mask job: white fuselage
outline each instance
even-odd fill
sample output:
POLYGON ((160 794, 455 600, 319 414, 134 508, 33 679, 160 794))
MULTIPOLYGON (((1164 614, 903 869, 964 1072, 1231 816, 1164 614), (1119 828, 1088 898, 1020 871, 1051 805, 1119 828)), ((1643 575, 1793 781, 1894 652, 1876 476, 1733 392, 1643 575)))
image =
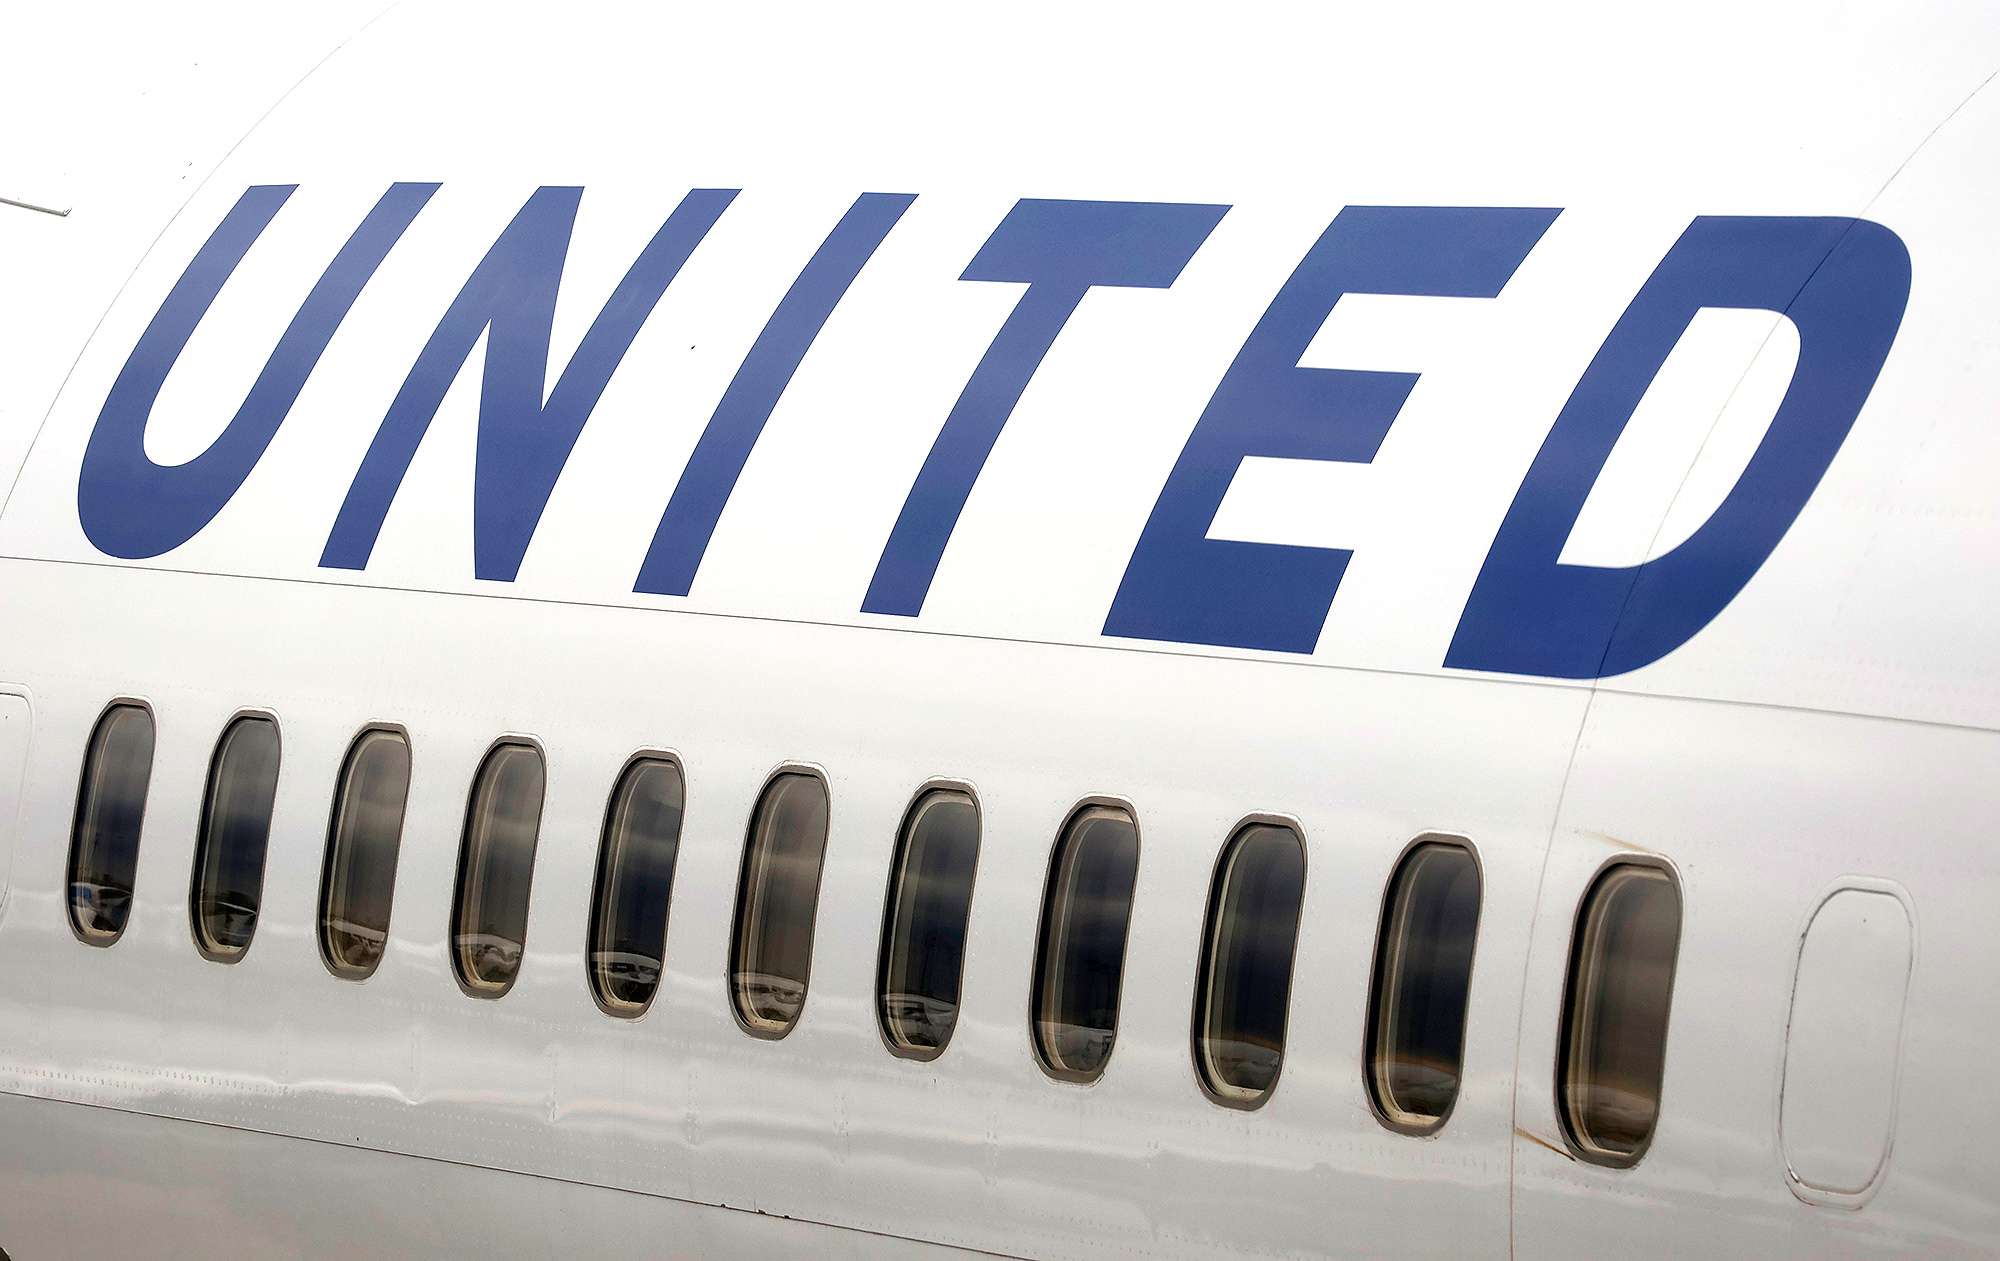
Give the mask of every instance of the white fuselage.
POLYGON ((68 217, 0 205, 6 371, 0 392, 0 1248, 16 1261, 117 1256, 726 1256, 1979 1257, 2000 1251, 1996 817, 2000 817, 1997 168, 2000 14, 1939 4, 1832 18, 1811 5, 1408 11, 588 12, 426 4, 253 38, 219 21, 225 92, 183 103, 191 174, 118 132, 170 126, 115 97, 36 197, 68 217), (1618 861, 1669 871, 1683 907, 1656 1127, 1629 1168, 1584 1159, 1560 1100, 1579 905, 1618 861), (1386 890, 1412 840, 1462 837, 1482 888, 1455 1104, 1428 1134, 1384 1124, 1366 1069, 1386 890), (1193 1045, 1219 855, 1246 819, 1294 829, 1307 855, 1279 1079, 1254 1109, 1218 1103, 1193 1045), (1128 810, 1140 838, 1113 1055, 1095 1081, 1062 1080, 1038 1057, 1032 1015, 1052 846, 1080 802, 1128 810), (954 1033, 935 1059, 894 1055, 877 1012, 891 872, 912 800, 939 781, 977 801, 980 835, 954 1033), (732 937, 753 809, 774 770, 822 776, 830 805, 804 1009, 783 1037, 751 1036, 732 1003, 732 937), (606 1014, 585 977, 607 801, 634 754, 676 759, 686 791, 658 993, 636 1020, 606 1014), (452 915, 474 774, 499 740, 539 748, 547 775, 519 975, 490 1000, 455 981, 452 915), (359 982, 326 966, 319 922, 336 785, 356 733, 383 723, 408 737, 410 778, 382 962, 359 982), (234 963, 204 957, 189 926, 193 865, 218 736, 246 711, 274 720, 282 748, 254 939, 234 963), (84 754, 108 704, 145 707, 157 731, 127 922, 108 946, 73 931, 71 872, 84 754), (704 216, 612 352, 600 340, 678 213, 704 216))

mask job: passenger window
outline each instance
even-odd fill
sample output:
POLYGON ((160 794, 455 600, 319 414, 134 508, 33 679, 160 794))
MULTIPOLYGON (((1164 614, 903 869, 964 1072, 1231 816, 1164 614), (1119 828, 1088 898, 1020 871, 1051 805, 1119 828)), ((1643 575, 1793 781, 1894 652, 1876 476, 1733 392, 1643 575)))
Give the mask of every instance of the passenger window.
POLYGON ((1564 1031, 1557 1072, 1563 1130, 1578 1156, 1593 1163, 1624 1168, 1637 1163, 1651 1141, 1659 1111, 1671 993, 1681 925, 1681 897, 1673 876, 1658 866, 1619 861, 1606 868, 1589 888, 1579 913, 1565 995, 1564 1031))
POLYGON ((894 1052, 916 1059, 935 1059, 949 1043, 957 1019, 965 941, 981 832, 978 806, 964 790, 939 788, 923 793, 911 808, 902 829, 887 900, 878 989, 880 1019, 885 1038, 894 1052))
POLYGON ((279 734, 277 724, 266 716, 246 715, 232 721, 219 741, 211 765, 196 851, 190 911, 195 944, 202 955, 214 962, 235 963, 247 951, 256 931, 279 767, 279 734))
POLYGON ((520 967, 524 946, 534 859, 545 784, 545 771, 541 751, 528 744, 509 741, 494 746, 480 766, 470 798, 462 842, 452 920, 454 970, 462 989, 473 997, 499 998, 511 988, 520 967))
POLYGON ((321 891, 320 942, 323 961, 335 975, 356 980, 368 978, 378 966, 386 947, 411 766, 409 744, 401 732, 373 727, 360 733, 347 753, 336 792, 321 891))
POLYGON ((1288 825, 1254 822, 1239 829, 1226 848, 1214 877, 1195 1020, 1194 1055, 1199 1076, 1213 1100, 1230 1107, 1260 1107, 1277 1083, 1283 1059, 1295 945, 1303 897, 1305 854, 1300 836, 1288 825))
POLYGON ((607 810, 597 869, 588 953, 589 975, 595 1000, 607 1014, 634 1018, 645 1011, 656 993, 662 972, 669 908, 684 806, 684 781, 677 763, 659 756, 634 759, 620 777, 607 810))
POLYGON ((829 803, 825 783, 810 772, 790 771, 775 775, 761 794, 746 842, 732 946, 732 992, 735 1011, 746 1030, 760 1037, 779 1038, 788 1034, 802 1012, 808 988, 817 900, 829 817, 829 803))
POLYGON ((1441 1128, 1458 1097, 1472 962, 1481 902, 1481 875, 1473 853, 1463 842, 1441 838, 1421 841, 1408 851, 1392 876, 1385 899, 1376 958, 1367 1053, 1368 1087, 1379 1118, 1392 1129, 1417 1135, 1441 1128))
POLYGON ((1139 836, 1131 813, 1117 805, 1091 804, 1078 809, 1064 826, 1051 860, 1040 929, 1032 1002, 1035 1046, 1044 1071, 1060 1079, 1087 1083, 1102 1075, 1113 1049, 1118 1024, 1124 959, 1139 856, 1139 836))
POLYGON ((68 871, 68 909, 73 932, 88 945, 109 946, 123 933, 130 911, 141 831, 154 749, 154 725, 151 713, 138 704, 116 703, 107 708, 94 728, 85 756, 74 820, 68 871))

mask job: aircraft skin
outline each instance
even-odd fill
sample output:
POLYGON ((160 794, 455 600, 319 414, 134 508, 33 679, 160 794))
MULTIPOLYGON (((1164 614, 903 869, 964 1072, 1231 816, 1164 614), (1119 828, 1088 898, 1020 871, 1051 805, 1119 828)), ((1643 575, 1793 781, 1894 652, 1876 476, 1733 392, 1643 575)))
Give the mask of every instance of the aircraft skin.
POLYGON ((1989 1257, 2000 1253, 2000 957, 1992 943, 2000 785, 1999 233, 2000 11, 1987 4, 1775 4, 1138 8, 360 6, 76 14, 7 108, 48 114, 41 154, 0 206, 0 478, 0 1250, 40 1258, 267 1256, 1989 1257), (1587 891, 1618 863, 1669 873, 1682 907, 1656 1128, 1628 1168, 1584 1159, 1559 1103, 1569 980, 1587 891), (1433 1133, 1401 1133, 1370 1102, 1366 1046, 1386 888, 1416 839, 1434 835, 1474 853, 1481 887, 1457 1099, 1433 1133), (1191 1046, 1210 904, 1226 842, 1258 820, 1297 833, 1306 857, 1279 1077, 1255 1108, 1216 1097, 1191 1046), (1089 802, 1130 811, 1139 843, 1114 1051, 1096 1081, 1058 1080, 1038 1060, 1030 1006, 1053 845, 1089 802), (896 1055, 876 1014, 887 888, 905 815, 937 783, 975 800, 980 834, 955 1032, 934 1059, 896 1055), (830 806, 803 1010, 784 1037, 753 1036, 731 1001, 732 921, 759 792, 787 771, 820 778, 830 806), (635 1020, 606 1014, 585 978, 594 884, 613 786, 636 755, 677 760, 686 798, 658 995, 635 1020), (451 921, 473 777, 499 742, 539 749, 547 773, 519 977, 496 999, 454 976, 451 921), (407 737, 411 774, 385 954, 365 981, 331 974, 317 925, 335 785, 356 733, 385 725, 407 737), (243 714, 275 721, 280 764, 254 939, 233 963, 206 957, 189 925, 191 866, 219 735, 243 714), (128 923, 108 947, 73 931, 67 882, 84 754, 109 704, 145 708, 157 729, 128 923), (49 92, 100 38, 116 67, 66 120, 49 92))

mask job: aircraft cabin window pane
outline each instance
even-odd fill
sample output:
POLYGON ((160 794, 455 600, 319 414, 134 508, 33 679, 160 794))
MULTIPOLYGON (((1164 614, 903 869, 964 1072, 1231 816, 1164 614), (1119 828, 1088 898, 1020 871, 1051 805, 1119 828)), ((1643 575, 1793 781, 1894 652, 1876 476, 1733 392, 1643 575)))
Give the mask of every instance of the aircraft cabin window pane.
POLYGON ((761 1037, 784 1037, 802 1013, 808 985, 818 893, 829 817, 829 804, 825 784, 811 773, 787 772, 773 777, 760 797, 746 842, 732 952, 731 980, 734 1008, 745 1029, 761 1037))
POLYGON ((224 731, 212 761, 196 852, 190 910, 195 943, 203 956, 215 962, 234 963, 248 950, 257 926, 279 766, 280 743, 277 724, 268 718, 254 715, 236 718, 224 731))
POLYGON ((979 808, 967 792, 939 788, 923 794, 912 807, 902 833, 888 898, 879 984, 880 1015, 885 1038, 897 1053, 920 1059, 936 1058, 949 1043, 957 1018, 966 932, 980 840, 979 808))
POLYGON ((70 923, 80 939, 93 945, 111 945, 123 933, 130 911, 141 830, 154 750, 154 724, 151 714, 139 705, 120 703, 108 707, 96 725, 86 752, 74 821, 68 873, 70 923))
POLYGON ((1473 954, 1481 900, 1481 875, 1471 850, 1456 842, 1426 842, 1412 848, 1396 869, 1385 901, 1374 982, 1367 1061, 1369 1089, 1379 1116, 1390 1127, 1406 1133, 1426 1133, 1441 1127, 1458 1095, 1473 954))
POLYGON ((321 894, 320 941, 325 965, 338 976, 362 980, 375 972, 386 946, 411 768, 408 740, 396 731, 369 728, 357 736, 347 756, 337 788, 321 894))
POLYGON ((684 786, 681 768, 669 759, 649 757, 632 761, 621 776, 608 809, 600 850, 588 957, 590 982, 598 1004, 609 1014, 631 1017, 643 1013, 654 997, 662 974, 669 906, 683 816, 684 786))
POLYGON ((1558 1078, 1564 1130, 1578 1156, 1595 1163, 1620 1167, 1636 1164, 1646 1151, 1658 1117, 1672 985, 1681 924, 1681 894, 1672 876, 1662 868, 1626 862, 1609 866, 1590 887, 1579 916, 1568 980, 1558 1078))
POLYGON ((1139 856, 1139 836, 1132 816, 1120 807, 1093 804, 1075 812, 1065 827, 1052 858, 1044 903, 1032 1001, 1035 1046, 1044 1071, 1063 1080, 1091 1081, 1103 1073, 1113 1049, 1118 1022, 1124 959, 1139 856))
POLYGON ((452 924, 454 972, 466 994, 495 999, 509 991, 518 973, 524 948, 533 866, 545 785, 544 763, 539 749, 523 743, 507 742, 493 747, 480 767, 469 803, 462 843, 452 924))
POLYGON ((1237 831, 1218 866, 1211 897, 1201 982, 1197 991, 1194 1053, 1199 1076, 1213 1099, 1230 1107, 1259 1107, 1274 1088, 1282 1066, 1295 945, 1303 895, 1305 858, 1302 840, 1289 826, 1254 822, 1237 831))

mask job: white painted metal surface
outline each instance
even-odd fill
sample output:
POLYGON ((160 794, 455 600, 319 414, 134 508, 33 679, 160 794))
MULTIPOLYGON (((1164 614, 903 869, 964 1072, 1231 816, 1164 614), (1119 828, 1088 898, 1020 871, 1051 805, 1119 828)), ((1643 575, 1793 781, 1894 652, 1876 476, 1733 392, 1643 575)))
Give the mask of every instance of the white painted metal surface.
MULTIPOLYGON (((1161 9, 554 9, 415 3, 295 14, 94 12, 34 43, 71 73, 120 22, 157 53, 76 94, 35 143, 68 218, 0 209, 0 477, 0 679, 33 697, 34 728, 0 951, 0 1244, 14 1257, 274 1255, 922 1255, 943 1249, 1032 1257, 1988 1256, 2000 1249, 2000 1087, 1985 1061, 2000 1029, 1992 821, 2000 809, 2000 558, 1996 181, 2000 15, 1987 5, 1758 5, 1161 9), (1912 256, 1910 302, 1879 380, 1817 491, 1753 581, 1704 630, 1658 662, 1598 683, 1477 674, 1440 665, 1497 527, 1581 372, 1691 216, 1860 215, 1893 229, 1912 256), (1302 363, 1422 373, 1372 464, 1251 457, 1236 471, 1210 537, 1355 550, 1316 646, 1306 654, 1107 638, 1105 612, 1169 469, 1248 332, 1318 233, 1347 204, 1563 208, 1497 298, 1343 297, 1302 363), (743 189, 664 295, 585 426, 511 583, 473 576, 478 369, 461 371, 404 478, 366 570, 323 569, 320 550, 377 425, 458 288, 537 186, 585 187, 553 320, 551 383, 637 251, 689 187, 743 189), (299 184, 168 373, 143 442, 158 464, 193 460, 224 430, 303 296, 394 180, 443 183, 356 302, 257 468, 205 530, 151 560, 105 555, 79 523, 79 469, 107 394, 177 279, 249 186, 299 184), (926 450, 1022 287, 958 277, 1018 197, 1229 203, 1230 209, 1169 289, 1093 289, 1036 371, 969 496, 920 618, 860 613, 861 596, 926 450), (1779 1126, 1800 924, 1837 878, 1860 874, 1906 889, 1924 940, 1910 972, 1893 1159, 1859 1211, 1794 1195, 1779 1126), (1672 866, 1685 904, 1660 1124, 1644 1160, 1624 1171, 1574 1161, 1554 1121, 1555 1048, 1576 899, 1607 856, 1638 851, 1672 866), (1382 886, 1409 839, 1431 830, 1470 837, 1485 880, 1460 1098, 1435 1137, 1394 1134, 1369 1109, 1361 1059, 1382 886), (1297 818, 1310 855, 1282 1082, 1258 1112, 1215 1107, 1195 1082, 1188 1022, 1212 864, 1236 822, 1258 812, 1297 818), (771 414, 686 597, 634 593, 634 574, 692 447, 775 305, 856 194, 918 194, 825 325, 771 414), (1054 1082, 1037 1068, 1026 1021, 1043 876, 1062 819, 1093 795, 1131 800, 1143 840, 1116 1055, 1094 1085, 1054 1082), (957 1033, 935 1062, 889 1055, 872 1011, 885 881, 903 808, 934 777, 972 785, 985 822, 957 1033), (743 835, 758 786, 788 761, 824 766, 833 803, 808 1004, 784 1041, 748 1039, 732 1019, 724 972, 743 835), (604 1016, 584 981, 590 885, 607 793, 635 749, 679 756, 688 799, 661 995, 637 1022, 604 1016), (446 931, 468 783, 483 751, 509 732, 547 749, 548 784, 522 975, 499 1002, 469 1000, 452 981, 446 931), (387 958, 365 983, 330 977, 313 941, 331 792, 347 742, 372 721, 408 728, 414 771, 387 958), (215 737, 246 706, 277 716, 284 753, 257 941, 235 966, 205 962, 188 942, 188 867, 215 737), (81 752, 103 705, 122 695, 153 705, 159 733, 130 927, 110 950, 80 945, 64 921, 65 867, 81 752)), ((1666 554, 1702 524, 1751 458, 1800 350, 1784 317, 1705 310, 1606 467, 1563 558, 1608 567, 1666 554)))
POLYGON ((1789 1175, 1803 1198, 1847 1205, 1861 1204, 1885 1172, 1894 1133, 1905 1002, 1915 946, 1913 925, 1900 889, 1862 886, 1837 889, 1818 907, 1803 937, 1787 1035, 1780 1127, 1789 1175))
POLYGON ((18 842, 24 811, 24 788, 32 739, 32 714, 29 698, 23 694, 0 691, 0 915, 5 911, 14 850, 18 842))

